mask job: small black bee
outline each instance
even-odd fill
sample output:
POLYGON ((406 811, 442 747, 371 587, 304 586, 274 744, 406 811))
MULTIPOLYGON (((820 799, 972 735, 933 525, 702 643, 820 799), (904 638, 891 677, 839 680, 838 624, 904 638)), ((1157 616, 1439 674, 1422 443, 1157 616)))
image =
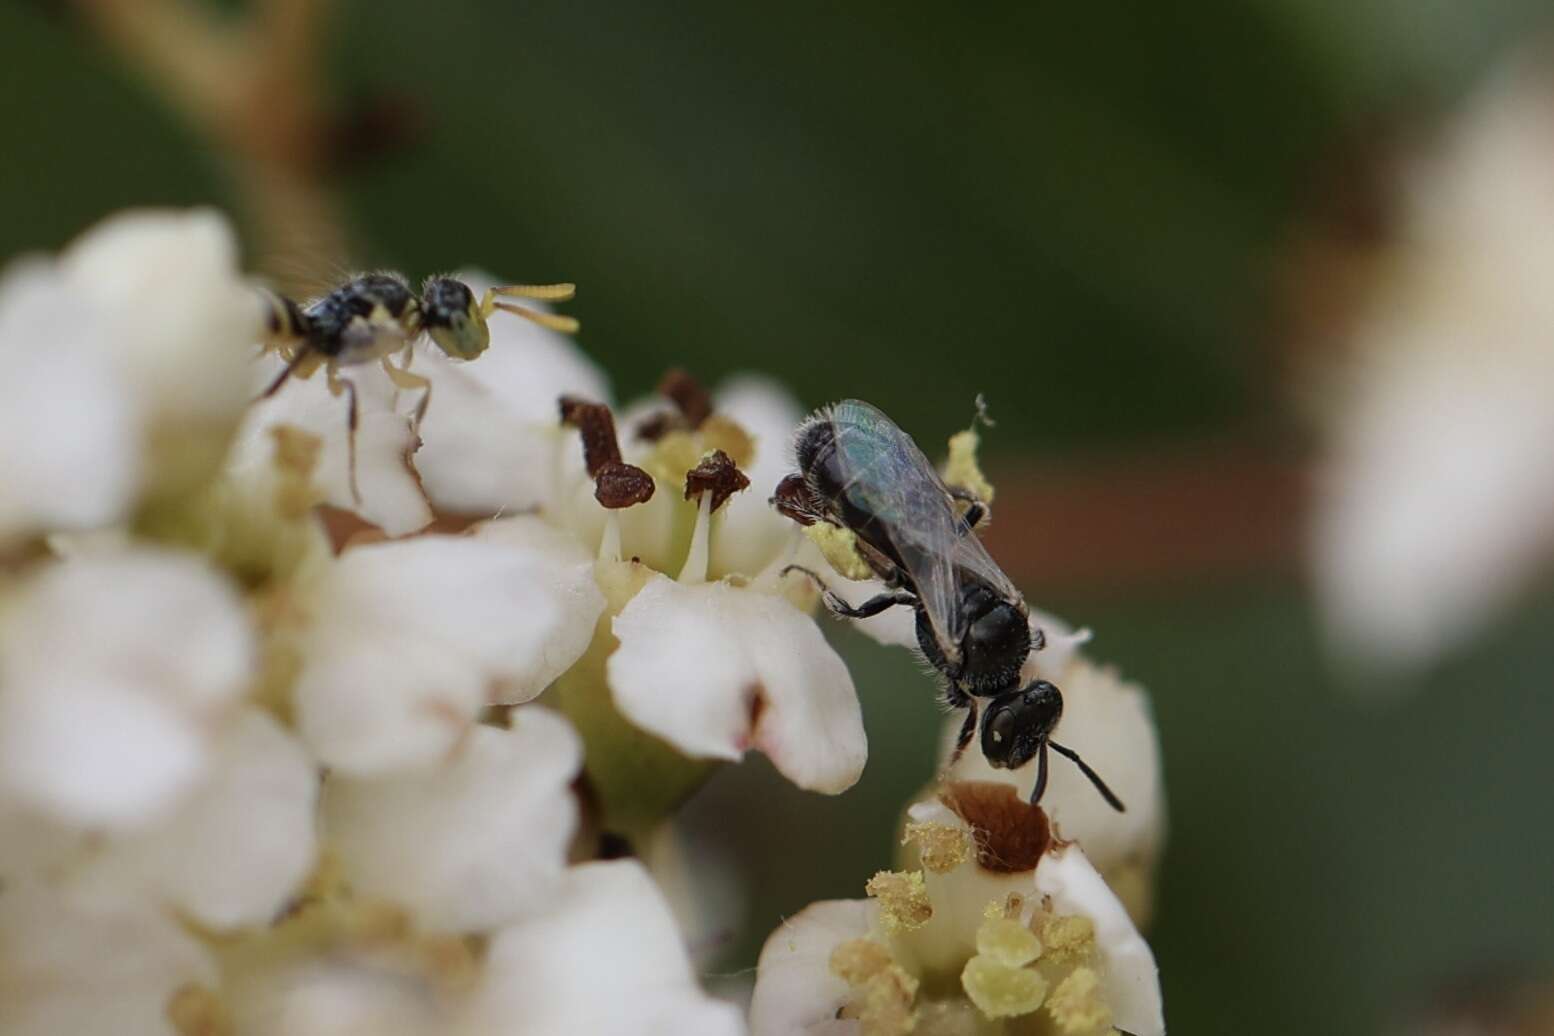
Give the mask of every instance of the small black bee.
POLYGON ((818 412, 799 429, 794 446, 800 472, 784 478, 771 502, 781 513, 806 526, 822 520, 853 532, 860 554, 889 589, 855 607, 830 590, 815 572, 792 565, 819 585, 828 610, 849 618, 867 618, 899 604, 915 609, 916 637, 925 659, 945 677, 944 696, 949 706, 969 709, 954 750, 957 758, 977 731, 979 699, 991 699, 981 721, 981 747, 991 766, 1015 770, 1036 757, 1039 771, 1030 801, 1039 803, 1047 783, 1047 747, 1074 761, 1111 806, 1121 812, 1125 806, 1076 752, 1050 739, 1062 715, 1062 693, 1045 679, 1019 687, 1020 672, 1030 652, 1045 645, 1040 629, 1032 634, 1025 600, 983 547, 974 530, 986 515, 986 506, 963 491, 948 487, 912 439, 877 408, 858 400, 846 400, 818 412), (968 504, 963 515, 956 507, 957 499, 968 504))
POLYGON ((268 348, 279 352, 287 364, 261 395, 261 399, 274 395, 291 377, 308 378, 321 366, 326 370, 331 394, 348 396, 349 468, 353 499, 361 501, 356 482, 355 439, 359 417, 354 384, 340 375, 340 368, 377 361, 397 388, 422 391, 411 424, 417 430, 430 401, 431 381, 409 370, 415 341, 423 331, 453 360, 473 360, 490 345, 489 319, 497 309, 518 315, 554 330, 570 333, 578 330, 578 321, 499 301, 501 295, 559 302, 574 297, 574 284, 504 286, 488 289, 478 301, 469 286, 449 276, 428 277, 418 295, 403 277, 394 273, 371 273, 355 277, 303 308, 283 296, 264 291, 269 330, 268 348), (392 354, 402 350, 398 366, 389 361, 392 354))

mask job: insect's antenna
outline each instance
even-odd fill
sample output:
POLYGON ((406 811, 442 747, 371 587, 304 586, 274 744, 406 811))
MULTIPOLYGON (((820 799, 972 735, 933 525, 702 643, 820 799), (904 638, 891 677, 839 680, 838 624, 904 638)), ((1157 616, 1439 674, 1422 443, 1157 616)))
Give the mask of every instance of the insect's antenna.
POLYGON ((1038 752, 1038 765, 1037 776, 1030 800, 1032 805, 1038 805, 1044 793, 1048 778, 1048 753, 1049 741, 1043 740, 1040 745, 1038 752))
POLYGON ((575 318, 555 315, 524 307, 497 301, 498 296, 517 297, 543 301, 566 301, 576 296, 576 286, 572 283, 558 283, 546 285, 515 285, 492 287, 485 292, 480 305, 480 313, 483 318, 489 318, 497 309, 515 314, 547 328, 564 333, 576 333, 581 325, 575 318))
POLYGON ((563 333, 576 333, 580 328, 580 322, 574 317, 551 314, 515 305, 493 301, 492 308, 517 315, 546 328, 563 333))
POLYGON ((1090 781, 1112 808, 1119 812, 1125 812, 1125 806, 1121 801, 1109 788, 1100 776, 1087 764, 1080 757, 1075 751, 1055 742, 1047 741, 1051 748, 1073 761, 1090 781))

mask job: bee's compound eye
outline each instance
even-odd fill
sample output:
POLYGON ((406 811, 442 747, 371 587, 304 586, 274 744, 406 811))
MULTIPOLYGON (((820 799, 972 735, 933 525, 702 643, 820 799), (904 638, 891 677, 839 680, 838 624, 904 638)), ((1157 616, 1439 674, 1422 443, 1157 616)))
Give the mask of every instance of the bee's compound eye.
POLYGON ((990 711, 982 731, 982 750, 989 763, 995 766, 1006 765, 1014 745, 1016 730, 1016 718, 1012 708, 1005 706, 994 706, 990 711))

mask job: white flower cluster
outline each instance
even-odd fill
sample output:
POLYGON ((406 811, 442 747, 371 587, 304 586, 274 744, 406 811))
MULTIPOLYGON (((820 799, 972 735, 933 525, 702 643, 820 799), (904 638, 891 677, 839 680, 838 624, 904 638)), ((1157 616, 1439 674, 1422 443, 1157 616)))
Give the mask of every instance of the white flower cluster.
MULTIPOLYGON (((436 394, 416 434, 411 400, 373 366, 345 369, 361 402, 353 495, 344 403, 315 377, 253 404, 277 357, 259 356, 264 308, 236 267, 233 235, 217 214, 126 214, 96 229, 57 258, 15 264, 0 285, 0 718, 0 1034, 719 1034, 745 1031, 739 1012, 702 992, 686 949, 685 876, 662 872, 672 811, 718 765, 759 749, 797 786, 834 795, 858 780, 867 752, 854 684, 813 619, 814 589, 781 573, 795 558, 819 564, 815 547, 765 502, 787 467, 797 407, 771 383, 748 378, 709 394, 683 374, 667 377, 660 398, 613 413, 603 375, 557 334, 520 320, 493 322, 490 352, 467 366, 419 346, 414 359, 436 394)), ((1011 964, 1054 984, 1047 1013, 1159 1032, 1153 965, 1126 912, 1077 848, 1043 850, 996 890, 1001 919, 1066 927, 1067 947, 1011 964)), ((1138 693, 1078 661, 1057 636, 1041 662, 1066 665, 1073 723, 1095 734, 1085 748, 1135 810, 1122 819, 1098 811, 1088 786, 1055 773, 1049 812, 1142 917, 1159 833, 1158 757, 1138 693)), ((763 958, 753 1025, 758 1032, 907 1032, 890 1020, 929 1015, 900 997, 874 1010, 869 976, 831 960, 809 989, 772 993, 803 969, 763 958)), ((970 848, 946 867, 945 839, 987 849, 987 813, 965 808, 981 775, 962 772, 913 812, 933 881, 959 867, 982 895, 986 879, 970 848)), ((835 932, 860 938, 913 905, 888 889, 835 932)), ((964 953, 964 918, 935 899, 940 956, 964 953)), ((905 974, 900 940, 886 974, 905 974)))

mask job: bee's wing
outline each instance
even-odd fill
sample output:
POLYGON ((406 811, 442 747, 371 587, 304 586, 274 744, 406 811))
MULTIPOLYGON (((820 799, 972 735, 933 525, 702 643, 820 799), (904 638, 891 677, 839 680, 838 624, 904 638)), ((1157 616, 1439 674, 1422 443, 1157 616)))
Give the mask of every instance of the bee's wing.
MULTIPOLYGON (((913 583, 943 653, 957 662, 965 629, 956 568, 959 542, 965 529, 938 474, 913 440, 878 409, 859 400, 846 400, 826 412, 835 430, 835 448, 848 495, 876 518, 877 528, 872 531, 890 541, 913 583)), ((996 567, 983 550, 982 555, 996 571, 996 567)))

